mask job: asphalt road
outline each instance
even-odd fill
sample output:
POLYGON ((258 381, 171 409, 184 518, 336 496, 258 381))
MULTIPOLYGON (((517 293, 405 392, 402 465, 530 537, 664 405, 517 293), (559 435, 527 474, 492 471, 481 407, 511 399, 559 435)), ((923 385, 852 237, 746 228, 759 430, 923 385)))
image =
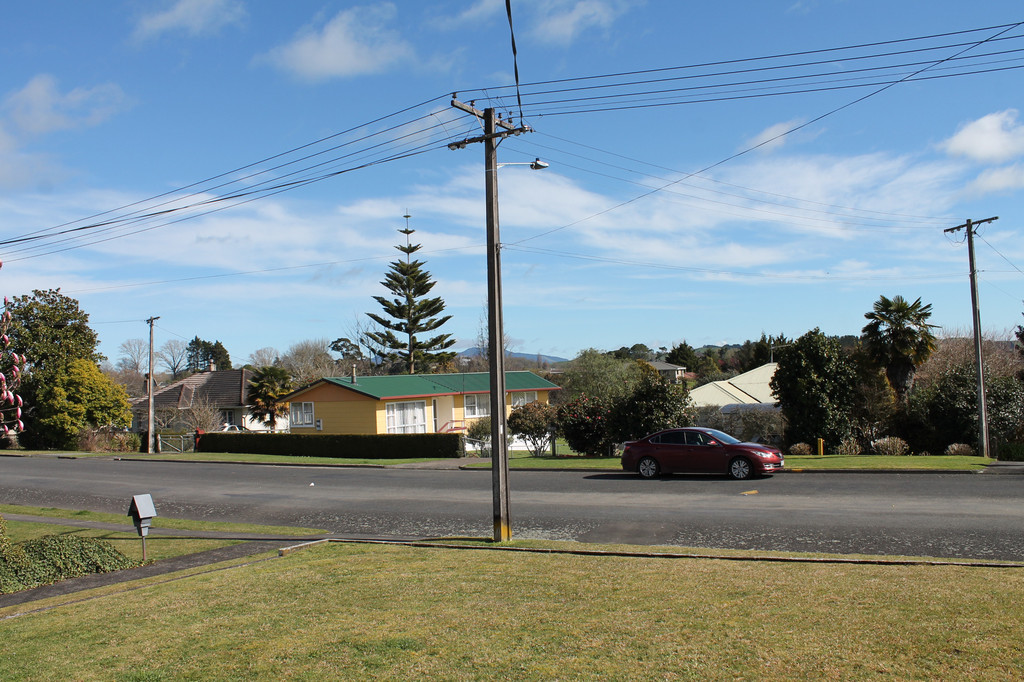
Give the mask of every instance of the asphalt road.
MULTIPOLYGON (((695 547, 899 555, 1024 561, 1024 476, 961 474, 785 474, 743 483, 722 478, 675 476, 649 482, 619 472, 510 472, 512 529, 514 537, 695 547)), ((161 516, 306 526, 352 537, 386 537, 491 536, 492 518, 491 476, 488 471, 295 467, 73 459, 0 457, 0 502, 124 513, 133 494, 151 493, 161 516)))

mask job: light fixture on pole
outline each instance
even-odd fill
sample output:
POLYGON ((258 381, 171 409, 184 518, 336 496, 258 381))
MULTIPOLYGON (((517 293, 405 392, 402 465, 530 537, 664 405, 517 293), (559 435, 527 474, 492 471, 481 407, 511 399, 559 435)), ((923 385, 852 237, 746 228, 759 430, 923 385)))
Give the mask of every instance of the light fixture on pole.
POLYGON ((453 94, 452 106, 483 120, 483 135, 448 144, 449 149, 461 149, 470 143, 483 142, 485 154, 485 179, 488 295, 488 345, 493 507, 494 542, 506 542, 512 537, 509 514, 508 461, 505 398, 505 386, 499 228, 498 211, 497 168, 507 165, 528 165, 534 169, 548 168, 548 164, 538 159, 528 163, 497 163, 497 144, 503 138, 532 131, 527 125, 515 126, 510 120, 503 120, 492 107, 482 111, 475 109, 472 102, 468 105, 458 101, 453 94))

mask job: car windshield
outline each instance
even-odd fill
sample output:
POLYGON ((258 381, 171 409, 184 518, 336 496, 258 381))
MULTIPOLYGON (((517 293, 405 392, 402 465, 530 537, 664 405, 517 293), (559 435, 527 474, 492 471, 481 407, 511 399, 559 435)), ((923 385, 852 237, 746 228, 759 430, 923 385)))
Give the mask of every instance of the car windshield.
POLYGON ((735 438, 724 432, 713 429, 706 429, 704 432, 713 437, 717 440, 725 444, 735 444, 740 442, 739 439, 735 438))

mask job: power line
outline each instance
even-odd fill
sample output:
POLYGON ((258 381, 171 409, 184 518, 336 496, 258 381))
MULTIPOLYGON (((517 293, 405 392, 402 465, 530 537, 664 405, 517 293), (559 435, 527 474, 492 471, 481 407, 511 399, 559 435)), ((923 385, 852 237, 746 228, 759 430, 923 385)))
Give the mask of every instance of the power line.
POLYGON ((695 175, 700 175, 793 133, 877 95, 912 77, 957 57, 976 47, 996 39, 1001 35, 1019 26, 1024 21, 1001 28, 999 32, 963 48, 955 53, 935 62, 930 66, 924 67, 902 79, 882 86, 866 94, 823 113, 803 123, 794 126, 781 133, 742 150, 661 187, 656 188, 615 205, 589 216, 560 227, 514 242, 519 244, 555 233, 633 203, 679 183, 695 175))

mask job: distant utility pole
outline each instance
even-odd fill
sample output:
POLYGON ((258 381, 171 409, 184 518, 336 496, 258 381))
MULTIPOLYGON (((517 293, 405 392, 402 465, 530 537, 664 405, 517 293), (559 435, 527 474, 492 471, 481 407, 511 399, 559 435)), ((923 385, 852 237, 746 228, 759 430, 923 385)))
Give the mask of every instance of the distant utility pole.
POLYGON ((503 138, 532 131, 527 125, 516 126, 509 120, 504 120, 491 108, 480 111, 475 109, 472 101, 468 105, 458 101, 455 93, 450 106, 482 119, 485 134, 448 145, 450 149, 461 149, 472 143, 483 142, 485 154, 485 176, 488 292, 488 332, 490 341, 488 351, 490 383, 491 446, 494 531, 493 539, 497 542, 505 542, 511 539, 509 508, 507 431, 507 418, 505 408, 504 338, 503 332, 497 178, 497 143, 503 138))
POLYGON ((982 337, 973 239, 975 228, 978 225, 995 221, 998 216, 976 221, 969 219, 962 225, 944 230, 945 233, 953 233, 966 228, 966 239, 968 247, 969 263, 969 271, 973 316, 973 325, 976 361, 978 410, 979 422, 979 443, 982 456, 989 457, 989 436, 987 414, 982 347, 982 337))
POLYGON ((153 373, 154 367, 153 359, 154 355, 154 323, 160 317, 152 317, 146 320, 149 325, 149 369, 147 377, 148 411, 147 434, 147 453, 152 454, 154 451, 154 443, 155 437, 154 426, 154 377, 153 373))

